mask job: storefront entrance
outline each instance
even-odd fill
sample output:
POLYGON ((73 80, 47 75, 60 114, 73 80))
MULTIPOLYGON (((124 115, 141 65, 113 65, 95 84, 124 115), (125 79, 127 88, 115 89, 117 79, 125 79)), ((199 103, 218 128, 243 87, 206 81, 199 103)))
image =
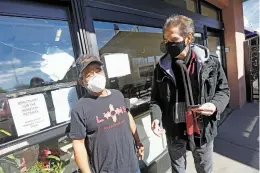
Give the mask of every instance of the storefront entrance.
POLYGON ((222 33, 223 24, 220 20, 210 18, 187 10, 178 8, 164 1, 152 1, 143 0, 139 1, 125 0, 98 1, 94 0, 75 0, 47 1, 15 1, 0 1, 0 118, 0 173, 24 172, 29 173, 40 172, 46 168, 50 172, 63 170, 63 173, 72 173, 78 170, 74 160, 72 144, 68 136, 70 120, 69 113, 71 106, 87 91, 77 84, 77 70, 74 63, 79 55, 88 53, 100 56, 105 65, 105 69, 108 81, 107 87, 120 90, 131 101, 131 112, 135 119, 141 139, 145 147, 146 152, 144 161, 139 163, 143 172, 156 173, 162 173, 170 170, 170 165, 165 138, 157 138, 151 131, 150 125, 151 119, 149 105, 151 88, 154 68, 161 56, 165 53, 161 46, 162 41, 162 27, 167 17, 173 14, 182 14, 195 19, 195 43, 207 46, 218 55, 223 66, 225 66, 225 60, 222 33), (214 32, 205 29, 205 27, 214 28, 214 32))

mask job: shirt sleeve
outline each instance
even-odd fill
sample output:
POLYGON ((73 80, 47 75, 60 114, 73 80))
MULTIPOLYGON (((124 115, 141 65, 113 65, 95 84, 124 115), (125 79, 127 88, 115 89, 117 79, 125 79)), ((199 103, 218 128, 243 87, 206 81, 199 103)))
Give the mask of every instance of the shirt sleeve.
POLYGON ((77 112, 75 110, 71 110, 71 118, 70 131, 69 135, 71 139, 85 139, 86 137, 86 126, 85 119, 81 117, 83 116, 81 115, 77 112))

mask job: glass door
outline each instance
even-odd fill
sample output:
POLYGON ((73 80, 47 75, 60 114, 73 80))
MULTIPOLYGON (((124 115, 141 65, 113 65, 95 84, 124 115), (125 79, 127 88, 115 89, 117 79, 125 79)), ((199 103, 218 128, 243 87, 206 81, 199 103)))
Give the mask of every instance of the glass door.
POLYGON ((203 34, 198 32, 196 33, 194 33, 194 42, 195 44, 204 45, 204 43, 203 34))
POLYGON ((218 57, 219 61, 222 63, 221 47, 221 45, 220 38, 215 36, 208 36, 208 47, 211 53, 215 53, 218 57))
POLYGON ((224 46, 224 42, 223 35, 221 31, 207 31, 207 47, 208 47, 211 54, 215 54, 220 62, 224 69, 226 69, 225 53, 224 46))

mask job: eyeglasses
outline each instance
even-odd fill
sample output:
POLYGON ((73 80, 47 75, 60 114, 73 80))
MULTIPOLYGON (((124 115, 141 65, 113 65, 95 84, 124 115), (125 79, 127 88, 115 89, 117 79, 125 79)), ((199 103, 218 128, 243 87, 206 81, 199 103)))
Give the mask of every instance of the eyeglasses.
POLYGON ((102 68, 93 68, 90 72, 89 71, 87 75, 83 76, 84 78, 88 78, 92 77, 96 74, 100 74, 104 71, 103 70, 102 68))

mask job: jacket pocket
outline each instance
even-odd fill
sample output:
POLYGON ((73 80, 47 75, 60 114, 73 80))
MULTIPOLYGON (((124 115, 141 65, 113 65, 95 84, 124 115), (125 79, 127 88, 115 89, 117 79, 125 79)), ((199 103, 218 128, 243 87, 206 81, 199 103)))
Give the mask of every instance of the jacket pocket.
POLYGON ((206 98, 206 102, 210 101, 214 95, 215 94, 216 84, 216 78, 214 77, 210 78, 209 78, 205 80, 205 88, 206 98))
POLYGON ((217 134, 217 121, 212 118, 214 117, 204 117, 204 121, 205 131, 206 137, 207 135, 210 139, 210 137, 215 137, 217 134))

